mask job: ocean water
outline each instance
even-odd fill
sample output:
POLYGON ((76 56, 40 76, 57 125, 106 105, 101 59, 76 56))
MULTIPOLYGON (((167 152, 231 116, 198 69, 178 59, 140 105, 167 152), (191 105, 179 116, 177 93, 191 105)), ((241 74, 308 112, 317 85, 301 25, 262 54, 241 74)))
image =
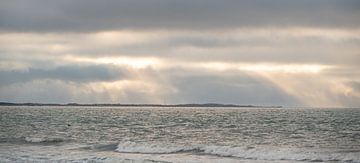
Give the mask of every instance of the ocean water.
POLYGON ((41 107, 15 106, 9 107, 1 106, 0 111, 0 162, 222 162, 344 162, 360 162, 360 109, 351 109, 341 108, 335 109, 317 108, 275 108, 171 108, 163 107, 159 108, 147 107, 53 107, 45 106, 41 107))

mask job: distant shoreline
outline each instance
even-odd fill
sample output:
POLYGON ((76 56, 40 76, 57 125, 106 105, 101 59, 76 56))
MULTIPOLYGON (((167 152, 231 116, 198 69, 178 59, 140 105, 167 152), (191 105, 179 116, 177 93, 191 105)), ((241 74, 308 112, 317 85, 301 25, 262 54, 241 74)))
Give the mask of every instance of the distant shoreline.
POLYGON ((265 106, 247 105, 225 104, 212 103, 198 104, 85 104, 71 103, 63 104, 43 103, 16 103, 4 102, 0 102, 0 106, 88 106, 107 107, 252 107, 271 108, 282 108, 282 106, 265 106))

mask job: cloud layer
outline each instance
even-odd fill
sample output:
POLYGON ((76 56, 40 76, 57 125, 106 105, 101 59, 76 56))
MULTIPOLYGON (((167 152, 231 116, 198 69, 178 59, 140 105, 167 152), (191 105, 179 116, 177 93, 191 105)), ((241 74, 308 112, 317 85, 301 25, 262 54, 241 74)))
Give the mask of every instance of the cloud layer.
POLYGON ((76 0, 78 1, 66 0, 59 1, 53 0, 33 0, 29 1, 19 0, 6 0, 1 2, 0 10, 2 29, 8 31, 35 31, 39 32, 50 31, 78 31, 76 32, 122 29, 156 29, 160 28, 165 29, 195 29, 200 30, 204 29, 249 27, 258 26, 295 26, 338 27, 355 28, 359 27, 359 12, 360 2, 356 0, 348 0, 344 1, 336 0, 304 0, 295 2, 286 0, 277 0, 273 1, 261 0, 242 1, 230 0, 216 1, 218 0, 198 0, 194 1, 172 0, 105 0, 101 1, 93 0, 76 0))
POLYGON ((353 107, 360 106, 360 20, 360 2, 356 0, 339 1, 335 0, 311 0, 297 1, 279 0, 273 1, 259 0, 243 1, 227 0, 223 1, 207 0, 186 1, 180 0, 139 0, 107 0, 103 1, 83 0, 74 1, 66 0, 61 1, 35 0, 26 1, 18 0, 6 0, 0 2, 0 101, 25 102, 43 102, 120 103, 206 103, 210 102, 263 105, 353 107))

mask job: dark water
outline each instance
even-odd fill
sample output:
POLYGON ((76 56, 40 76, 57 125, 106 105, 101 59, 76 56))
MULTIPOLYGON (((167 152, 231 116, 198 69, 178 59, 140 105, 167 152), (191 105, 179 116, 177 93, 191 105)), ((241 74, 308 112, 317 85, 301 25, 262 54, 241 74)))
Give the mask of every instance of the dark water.
MULTIPOLYGON (((172 154, 172 157, 189 157, 187 161, 202 162, 209 162, 210 158, 214 161, 273 161, 306 161, 360 162, 360 109, 297 109, 283 108, 279 109, 259 108, 143 108, 132 107, 128 108, 94 107, 0 107, 0 160, 11 162, 31 160, 36 161, 70 161, 79 157, 95 155, 97 159, 91 159, 96 162, 114 162, 118 159, 123 159, 124 153, 129 154, 136 153, 136 158, 156 158, 172 154), (34 155, 44 155, 48 157, 38 158, 34 155), (65 152, 69 155, 60 155, 59 151, 65 152), (74 156, 74 151, 81 152, 74 156), (20 151, 20 147, 28 150, 20 151)), ((140 159, 135 161, 146 162, 140 159)), ((176 161, 163 159, 171 162, 176 161)), ((87 160, 91 158, 81 158, 87 160)))

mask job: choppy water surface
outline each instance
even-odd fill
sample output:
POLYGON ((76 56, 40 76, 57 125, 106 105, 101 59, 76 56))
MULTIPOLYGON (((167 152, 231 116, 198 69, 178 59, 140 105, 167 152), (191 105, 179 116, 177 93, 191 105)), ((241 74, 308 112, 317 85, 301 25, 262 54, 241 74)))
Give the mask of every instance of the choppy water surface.
POLYGON ((45 162, 60 161, 78 162, 83 161, 108 162, 138 162, 157 161, 180 162, 243 162, 269 161, 296 162, 322 161, 345 162, 360 162, 360 109, 295 109, 283 108, 279 109, 259 108, 186 108, 112 107, 0 107, 0 162, 16 162, 41 161, 45 162))

